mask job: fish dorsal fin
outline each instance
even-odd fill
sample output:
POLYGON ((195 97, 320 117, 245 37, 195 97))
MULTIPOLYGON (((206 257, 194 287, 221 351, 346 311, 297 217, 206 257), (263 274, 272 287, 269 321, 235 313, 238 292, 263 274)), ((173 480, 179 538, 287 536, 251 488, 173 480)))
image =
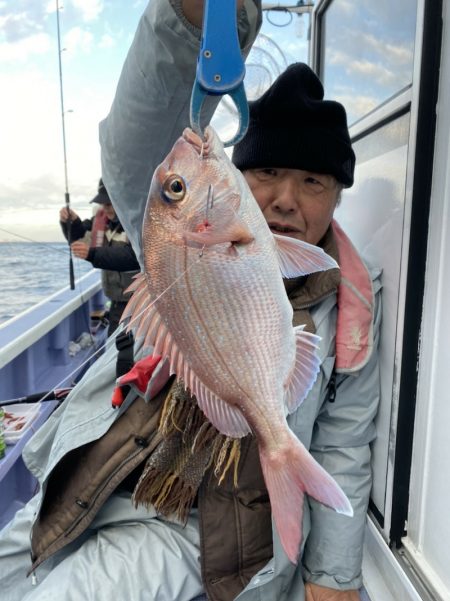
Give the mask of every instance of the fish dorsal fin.
MULTIPOLYGON (((145 275, 142 272, 134 277, 133 281, 125 292, 133 292, 133 293, 122 314, 120 322, 129 322, 133 317, 139 313, 138 305, 142 305, 143 308, 148 303, 149 296, 145 279, 145 275)), ((126 329, 131 329, 131 323, 126 329)))
POLYGON ((295 332, 296 348, 296 357, 294 367, 288 380, 285 401, 286 409, 289 414, 295 411, 310 391, 317 377, 320 367, 320 360, 317 351, 317 346, 320 339, 317 335, 304 331, 304 325, 294 327, 295 332))
POLYGON ((169 362, 169 375, 176 374, 177 378, 183 380, 186 387, 196 396, 199 407, 211 423, 224 435, 239 438, 251 432, 249 425, 239 409, 226 403, 212 392, 202 383, 188 364, 156 308, 152 304, 148 297, 145 279, 138 276, 138 283, 132 285, 135 292, 124 313, 124 319, 131 318, 127 329, 134 329, 136 339, 144 338, 144 347, 153 347, 152 354, 167 358, 169 362))
POLYGON ((338 268, 337 262, 319 247, 287 236, 273 234, 277 246, 278 254, 278 261, 283 277, 292 278, 301 276, 318 271, 324 271, 333 268, 338 268))

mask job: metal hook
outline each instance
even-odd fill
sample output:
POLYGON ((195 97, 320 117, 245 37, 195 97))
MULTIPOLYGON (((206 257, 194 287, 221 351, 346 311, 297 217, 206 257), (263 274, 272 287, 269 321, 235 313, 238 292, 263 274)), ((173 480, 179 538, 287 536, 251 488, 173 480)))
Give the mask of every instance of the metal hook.
POLYGON ((205 221, 208 222, 209 210, 213 208, 213 187, 211 183, 208 187, 208 191, 206 205, 205 221))

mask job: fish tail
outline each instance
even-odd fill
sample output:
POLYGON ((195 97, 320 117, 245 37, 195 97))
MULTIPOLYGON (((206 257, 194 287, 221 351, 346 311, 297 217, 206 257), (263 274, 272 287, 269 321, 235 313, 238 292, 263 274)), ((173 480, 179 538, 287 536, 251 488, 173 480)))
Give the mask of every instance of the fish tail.
POLYGON ((317 462, 295 436, 290 434, 289 443, 285 448, 279 448, 270 452, 260 449, 261 465, 271 504, 272 513, 279 537, 284 550, 292 563, 297 563, 302 535, 302 522, 304 497, 305 493, 338 512, 349 516, 353 516, 353 509, 345 494, 336 482, 317 462))

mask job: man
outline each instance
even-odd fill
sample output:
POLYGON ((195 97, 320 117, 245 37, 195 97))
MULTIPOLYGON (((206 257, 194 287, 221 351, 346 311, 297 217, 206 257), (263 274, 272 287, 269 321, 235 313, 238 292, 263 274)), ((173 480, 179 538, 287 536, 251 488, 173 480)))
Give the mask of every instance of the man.
MULTIPOLYGON (((191 601, 206 592, 210 601, 302 601, 356 601, 361 583, 361 554, 366 511, 371 482, 369 445, 375 434, 373 422, 378 402, 378 366, 376 350, 380 323, 379 280, 372 280, 344 233, 330 222, 342 188, 353 184, 354 160, 342 105, 322 101, 323 87, 309 68, 298 64, 283 74, 260 100, 252 104, 249 134, 234 150, 234 162, 243 171, 273 231, 318 244, 338 259, 346 281, 336 269, 286 283, 294 311, 294 325, 302 323, 320 336, 321 371, 307 399, 289 419, 290 428, 340 484, 352 504, 355 514, 352 520, 310 500, 305 504, 301 558, 297 567, 288 560, 271 525, 269 501, 259 465, 256 445, 250 436, 242 442, 237 487, 229 477, 220 485, 209 473, 202 478, 195 505, 184 526, 140 505, 134 509, 129 494, 141 488, 144 463, 156 460, 161 444, 157 427, 170 384, 155 370, 150 403, 127 396, 118 414, 109 409, 115 370, 114 348, 107 351, 68 400, 63 414, 36 434, 26 450, 26 462, 40 474, 44 498, 31 501, 2 536, 0 568, 16 592, 4 600, 58 598, 104 601, 112 596, 130 600, 191 601), (33 521, 31 554, 39 584, 34 591, 24 580, 23 573, 30 551, 29 533, 33 521)), ((201 2, 152 0, 147 8, 124 67, 110 115, 101 127, 104 179, 137 253, 141 257, 140 230, 152 172, 188 123, 188 108, 200 38, 201 2)), ((241 46, 246 54, 256 36, 260 15, 253 0, 245 0, 238 17, 241 46)), ((135 348, 136 361, 145 356, 143 349, 135 348)))
POLYGON ((105 295, 110 299, 108 336, 110 336, 118 327, 121 316, 131 294, 125 292, 130 285, 133 277, 139 270, 139 264, 132 248, 114 209, 102 180, 100 178, 97 195, 89 202, 98 204, 99 208, 94 218, 81 221, 76 212, 70 209, 70 228, 69 224, 69 208, 63 207, 60 211, 60 222, 65 237, 71 241, 71 248, 74 255, 81 259, 91 262, 94 267, 102 269, 102 284, 105 295), (91 241, 89 245, 80 239, 85 236, 86 232, 91 232, 91 241))

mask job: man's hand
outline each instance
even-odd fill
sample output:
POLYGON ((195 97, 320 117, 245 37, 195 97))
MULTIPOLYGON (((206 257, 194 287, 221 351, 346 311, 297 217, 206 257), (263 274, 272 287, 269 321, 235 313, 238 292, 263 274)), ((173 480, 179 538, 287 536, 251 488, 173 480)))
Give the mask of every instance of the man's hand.
MULTIPOLYGON (((203 16, 203 8, 204 0, 182 0, 182 9, 184 14, 188 21, 198 28, 202 28, 203 16)), ((238 14, 244 3, 244 0, 237 0, 237 8, 238 14)))
POLYGON ((69 215, 69 210, 70 212, 70 218, 72 221, 79 217, 78 216, 76 212, 71 209, 66 208, 68 207, 65 207, 61 208, 59 213, 60 219, 61 222, 65 223, 68 221, 69 215))
POLYGON ((71 248, 74 255, 79 258, 82 259, 87 259, 88 254, 89 250, 89 246, 83 242, 79 241, 76 241, 71 244, 71 248))
POLYGON ((305 601, 360 601, 360 596, 358 590, 349 590, 345 591, 333 589, 308 582, 305 585, 306 596, 305 601))

